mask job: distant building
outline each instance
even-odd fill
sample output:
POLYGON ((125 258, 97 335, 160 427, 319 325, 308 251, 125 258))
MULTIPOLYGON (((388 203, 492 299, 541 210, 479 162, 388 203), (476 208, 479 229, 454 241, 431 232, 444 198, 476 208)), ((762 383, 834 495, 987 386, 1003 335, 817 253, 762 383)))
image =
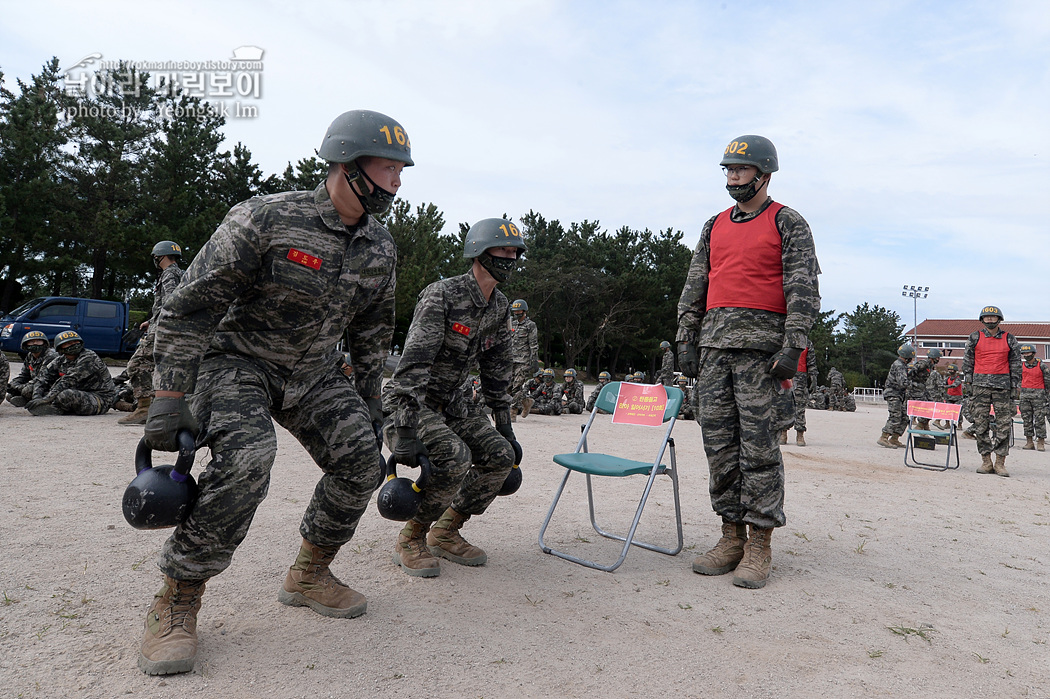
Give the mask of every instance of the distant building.
MULTIPOLYGON (((977 319, 957 320, 928 319, 918 324, 917 329, 907 329, 906 336, 910 339, 917 334, 917 355, 921 357, 926 355, 929 350, 935 348, 941 349, 943 357, 938 364, 940 368, 954 362, 961 368, 961 363, 964 356, 967 338, 974 331, 983 328, 982 323, 977 319)), ((999 327, 1015 336, 1019 344, 1032 344, 1036 350, 1036 356, 1043 360, 1050 360, 1050 323, 1014 323, 1002 322, 999 327)))

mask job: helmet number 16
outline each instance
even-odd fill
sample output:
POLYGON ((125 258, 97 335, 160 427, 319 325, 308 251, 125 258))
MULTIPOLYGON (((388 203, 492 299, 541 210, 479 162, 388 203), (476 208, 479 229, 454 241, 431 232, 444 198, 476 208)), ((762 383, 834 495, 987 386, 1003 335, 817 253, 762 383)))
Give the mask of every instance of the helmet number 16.
POLYGON ((504 233, 505 237, 513 237, 517 238, 520 237, 520 233, 514 224, 511 223, 507 224, 501 224, 499 228, 504 233))
MULTIPOLYGON (((393 132, 393 139, 396 139, 397 143, 402 146, 409 145, 408 137, 400 126, 395 126, 393 132)), ((384 125, 378 130, 384 134, 388 145, 392 145, 393 142, 390 130, 388 126, 384 125)))

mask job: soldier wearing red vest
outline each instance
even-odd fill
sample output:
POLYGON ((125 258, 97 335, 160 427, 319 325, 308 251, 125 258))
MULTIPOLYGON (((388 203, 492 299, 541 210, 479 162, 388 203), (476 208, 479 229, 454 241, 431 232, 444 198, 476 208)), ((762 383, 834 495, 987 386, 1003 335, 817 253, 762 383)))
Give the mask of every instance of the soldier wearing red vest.
POLYGON ((997 306, 986 306, 978 316, 985 327, 970 334, 966 347, 963 368, 964 381, 969 387, 971 414, 973 418, 978 450, 982 457, 982 464, 976 472, 985 474, 993 472, 1004 477, 1009 476, 1004 462, 1009 452, 1009 440, 1015 408, 1014 401, 1018 393, 1022 377, 1021 361, 1017 342, 1013 335, 998 328, 1004 316, 997 306), (990 422, 990 408, 994 408, 995 414, 994 438, 989 436, 990 422), (996 456, 994 465, 990 457, 993 451, 996 456))
POLYGON ((1023 422, 1023 426, 1026 443, 1021 449, 1045 451, 1047 405, 1050 394, 1050 367, 1037 360, 1035 346, 1028 344, 1022 344, 1019 349, 1022 357, 1022 376, 1020 391, 1019 407, 1023 422), (1033 435, 1038 442, 1033 444, 1033 435))
POLYGON ((763 587, 768 579, 771 562, 770 538, 774 527, 784 526, 784 469, 777 438, 784 417, 773 405, 779 392, 791 389, 781 385, 793 377, 820 307, 818 276, 820 271, 809 226, 799 213, 772 200, 767 191, 772 173, 779 169, 775 146, 765 137, 749 135, 733 140, 726 149, 721 164, 727 176, 727 189, 737 204, 708 220, 702 229, 679 303, 678 357, 681 370, 687 377, 696 377, 697 413, 709 465, 712 508, 722 519, 722 536, 714 548, 693 561, 693 571, 706 575, 720 575, 735 569, 733 584, 749 588, 763 587))
MULTIPOLYGON (((796 432, 796 446, 806 446, 804 435, 807 429, 805 412, 809 401, 809 394, 816 389, 818 372, 816 362, 816 352, 811 341, 808 341, 800 356, 793 382, 793 425, 796 432)), ((780 436, 780 444, 787 444, 787 430, 783 430, 780 436)))

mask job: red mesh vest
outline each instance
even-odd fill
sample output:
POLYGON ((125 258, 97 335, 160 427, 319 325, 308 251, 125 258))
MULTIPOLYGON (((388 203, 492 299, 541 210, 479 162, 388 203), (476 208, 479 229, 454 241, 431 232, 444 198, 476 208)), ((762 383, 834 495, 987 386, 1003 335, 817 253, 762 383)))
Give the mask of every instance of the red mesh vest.
POLYGON ((1021 388, 1045 389, 1046 388, 1040 363, 1033 367, 1029 367, 1026 363, 1022 363, 1022 379, 1021 388))
POLYGON ((1009 351, 1008 336, 1007 332, 1002 332, 998 338, 985 336, 984 332, 980 332, 975 349, 974 373, 987 375, 998 374, 1009 374, 1009 351))
POLYGON ((742 223, 733 222, 730 217, 731 208, 718 215, 713 225, 710 238, 710 270, 707 297, 707 309, 722 307, 752 308, 786 314, 786 304, 783 287, 782 246, 781 236, 775 224, 775 216, 784 206, 774 202, 759 216, 742 223))

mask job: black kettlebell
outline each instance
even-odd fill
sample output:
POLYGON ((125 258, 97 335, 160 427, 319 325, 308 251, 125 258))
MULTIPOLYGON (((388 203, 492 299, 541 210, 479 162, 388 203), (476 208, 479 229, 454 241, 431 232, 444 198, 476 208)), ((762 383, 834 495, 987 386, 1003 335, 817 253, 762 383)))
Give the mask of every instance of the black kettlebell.
POLYGON ((183 430, 176 435, 179 448, 176 464, 152 467, 151 451, 144 438, 139 442, 135 455, 136 476, 125 490, 122 503, 123 514, 130 525, 137 529, 158 529, 176 526, 185 520, 196 501, 199 488, 190 473, 195 456, 195 441, 191 431, 183 430))
POLYGON ((514 450, 514 464, 504 483, 498 493, 499 496, 508 496, 513 494, 519 489, 522 482, 522 474, 520 466, 523 456, 523 451, 520 445, 515 439, 509 442, 514 450))
POLYGON ((407 478, 396 476, 396 462, 393 456, 389 457, 385 464, 383 475, 385 482, 377 497, 377 506, 382 517, 395 521, 406 521, 415 516, 422 502, 422 491, 429 482, 431 471, 431 463, 426 456, 420 455, 417 461, 422 473, 415 482, 407 478))

